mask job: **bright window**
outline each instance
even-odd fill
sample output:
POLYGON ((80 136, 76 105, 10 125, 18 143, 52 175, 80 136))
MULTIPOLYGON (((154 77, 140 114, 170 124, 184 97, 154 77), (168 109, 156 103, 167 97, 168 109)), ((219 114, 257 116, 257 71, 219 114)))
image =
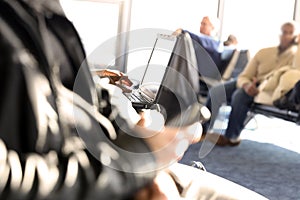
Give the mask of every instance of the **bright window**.
POLYGON ((293 19, 294 9, 295 0, 249 0, 225 0, 224 8, 223 29, 222 34, 224 39, 230 34, 236 35, 238 39, 241 46, 245 48, 250 49, 251 55, 252 55, 258 50, 264 47, 273 46, 279 44, 279 39, 280 27, 283 22, 293 19))
POLYGON ((178 28, 182 28, 187 29, 193 32, 198 33, 202 17, 206 15, 213 16, 217 16, 218 4, 218 0, 132 0, 131 25, 131 29, 152 28, 158 28, 171 30, 175 30, 178 28))
POLYGON ((150 56, 152 46, 156 38, 157 33, 172 34, 172 32, 179 28, 182 28, 198 34, 201 20, 204 15, 217 17, 218 5, 218 0, 132 0, 131 17, 131 29, 132 31, 129 42, 129 49, 127 67, 128 72, 141 66, 146 66, 150 56), (140 49, 134 49, 134 43, 139 43, 138 48, 140 49))
MULTIPOLYGON (((81 38, 88 57, 95 49, 110 38, 117 35, 118 28, 119 6, 117 3, 106 3, 94 1, 87 1, 65 0, 60 0, 62 6, 64 10, 66 15, 73 23, 79 34, 81 38)), ((92 62, 98 62, 93 60, 92 62)))

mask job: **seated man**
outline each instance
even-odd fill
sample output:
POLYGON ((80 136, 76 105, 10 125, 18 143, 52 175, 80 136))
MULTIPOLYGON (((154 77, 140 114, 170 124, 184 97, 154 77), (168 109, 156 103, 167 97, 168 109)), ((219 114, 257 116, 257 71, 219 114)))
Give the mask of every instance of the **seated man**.
MULTIPOLYGON (((219 72, 221 74, 225 71, 226 65, 231 57, 229 56, 224 57, 223 53, 224 47, 222 42, 217 38, 216 37, 216 33, 218 29, 219 20, 211 17, 206 16, 202 18, 202 19, 200 27, 200 34, 196 34, 186 30, 181 29, 181 28, 176 30, 177 33, 181 33, 183 31, 188 32, 195 43, 199 44, 202 48, 204 48, 213 61, 219 72)), ((226 55, 230 54, 230 49, 231 51, 231 55, 232 55, 234 48, 231 47, 235 47, 234 46, 230 46, 231 48, 226 48, 226 55)), ((195 51, 198 51, 200 50, 196 47, 195 46, 195 51)), ((199 69, 199 72, 201 72, 201 69, 199 69)), ((196 56, 197 56, 197 52, 196 52, 196 56)), ((198 59, 196 60, 200 60, 202 59, 198 59)), ((226 45, 227 47, 227 42, 226 45)))
POLYGON ((296 42, 298 42, 298 49, 297 54, 294 59, 293 65, 288 72, 289 74, 292 73, 292 76, 291 75, 280 77, 279 82, 279 84, 276 89, 277 90, 281 91, 281 96, 273 101, 273 105, 281 109, 287 109, 295 111, 300 111, 300 70, 300 42, 299 44, 300 38, 300 33, 295 41, 296 42), (281 81, 283 82, 281 85, 281 81), (291 79, 292 78, 292 80, 288 80, 291 79), (294 70, 299 70, 297 71, 294 70))
POLYGON ((207 107, 211 110, 212 114, 211 121, 204 124, 204 131, 206 131, 212 126, 220 107, 224 103, 230 103, 232 109, 229 118, 228 126, 224 135, 216 134, 208 134, 206 138, 220 146, 227 146, 225 145, 233 146, 238 145, 240 142, 239 136, 244 126, 244 121, 247 115, 249 109, 254 100, 254 97, 259 93, 258 86, 264 79, 266 75, 275 70, 277 70, 287 65, 292 65, 297 50, 297 46, 294 41, 296 34, 296 24, 293 22, 286 22, 281 27, 281 33, 279 46, 261 49, 248 64, 242 73, 238 77, 237 81, 233 81, 213 87, 209 92, 209 97, 207 100, 207 107))
POLYGON ((221 80, 222 75, 225 71, 228 64, 233 55, 237 41, 236 39, 233 44, 232 41, 229 46, 228 42, 224 44, 215 36, 218 30, 219 20, 211 17, 206 16, 201 20, 200 30, 200 34, 196 34, 186 30, 180 29, 182 28, 176 30, 176 33, 187 32, 189 33, 193 41, 196 56, 198 64, 198 72, 200 76, 206 78, 199 81, 200 85, 200 95, 207 96, 207 92, 211 84, 206 79, 208 79, 213 81, 217 81, 221 80))

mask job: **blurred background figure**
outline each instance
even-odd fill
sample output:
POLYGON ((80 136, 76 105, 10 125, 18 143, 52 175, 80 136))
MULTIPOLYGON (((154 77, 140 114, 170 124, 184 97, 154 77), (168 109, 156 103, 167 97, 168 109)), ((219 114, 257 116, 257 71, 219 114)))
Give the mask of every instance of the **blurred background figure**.
POLYGON ((234 46, 238 45, 238 41, 236 37, 237 36, 235 36, 231 34, 230 34, 227 39, 227 40, 223 42, 223 45, 226 46, 234 46))
POLYGON ((200 33, 208 36, 215 37, 213 38, 217 37, 220 25, 220 20, 214 17, 208 16, 204 16, 202 19, 200 26, 200 33))
MULTIPOLYGON (((297 58, 297 45, 295 42, 298 32, 297 25, 294 21, 290 21, 281 25, 280 29, 281 31, 279 45, 261 49, 250 61, 238 77, 237 80, 229 81, 211 88, 209 94, 206 105, 212 111, 211 124, 212 125, 222 104, 230 104, 232 108, 229 116, 229 120, 227 128, 224 134, 215 133, 209 134, 207 138, 214 143, 221 146, 234 146, 239 145, 241 141, 239 136, 244 127, 244 122, 251 105, 254 101, 256 102, 265 104, 271 98, 260 89, 264 86, 264 81, 269 79, 270 75, 275 73, 276 71, 281 70, 287 66, 292 66, 295 58, 297 58), (225 97, 220 98, 220 94, 225 90, 225 97)), ((204 123, 204 130, 207 131, 209 123, 204 123)), ((295 67, 299 69, 299 65, 295 67)))

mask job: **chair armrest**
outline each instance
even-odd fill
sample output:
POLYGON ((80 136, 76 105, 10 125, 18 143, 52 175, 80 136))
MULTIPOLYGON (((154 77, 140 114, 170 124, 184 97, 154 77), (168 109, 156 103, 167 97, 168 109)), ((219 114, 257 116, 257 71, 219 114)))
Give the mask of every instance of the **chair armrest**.
POLYGON ((283 119, 289 121, 294 122, 298 124, 300 124, 300 112, 290 110, 286 109, 280 109, 274 106, 260 104, 258 103, 253 103, 250 109, 250 112, 258 114, 266 115, 267 116, 271 116, 283 119))

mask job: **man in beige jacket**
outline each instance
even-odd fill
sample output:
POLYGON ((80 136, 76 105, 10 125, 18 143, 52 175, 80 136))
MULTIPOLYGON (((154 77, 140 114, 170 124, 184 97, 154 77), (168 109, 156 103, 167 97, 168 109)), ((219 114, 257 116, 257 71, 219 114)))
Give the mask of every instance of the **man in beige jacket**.
MULTIPOLYGON (((297 33, 297 24, 294 22, 286 22, 281 27, 280 43, 279 46, 264 48, 259 51, 247 65, 236 81, 232 81, 213 87, 209 92, 209 96, 206 106, 212 111, 212 117, 210 122, 204 124, 204 131, 209 129, 211 124, 212 126, 220 107, 223 103, 230 103, 232 109, 230 114, 227 128, 225 134, 207 134, 207 139, 221 146, 234 146, 240 143, 239 135, 244 127, 244 122, 248 111, 255 98, 259 93, 259 86, 270 72, 278 70, 283 67, 288 66, 286 65, 292 66, 298 48, 296 43, 297 33)), ((298 53, 300 55, 300 49, 298 53)))
MULTIPOLYGON (((300 49, 298 46, 298 50, 295 57, 293 62, 292 65, 288 65, 278 68, 273 69, 272 71, 263 78, 263 80, 258 87, 259 91, 258 95, 255 96, 254 101, 258 103, 269 105, 273 105, 273 102, 277 100, 283 96, 294 87, 296 83, 300 80, 300 49)), ((295 39, 295 42, 300 40, 300 35, 297 36, 299 37, 295 39)))

